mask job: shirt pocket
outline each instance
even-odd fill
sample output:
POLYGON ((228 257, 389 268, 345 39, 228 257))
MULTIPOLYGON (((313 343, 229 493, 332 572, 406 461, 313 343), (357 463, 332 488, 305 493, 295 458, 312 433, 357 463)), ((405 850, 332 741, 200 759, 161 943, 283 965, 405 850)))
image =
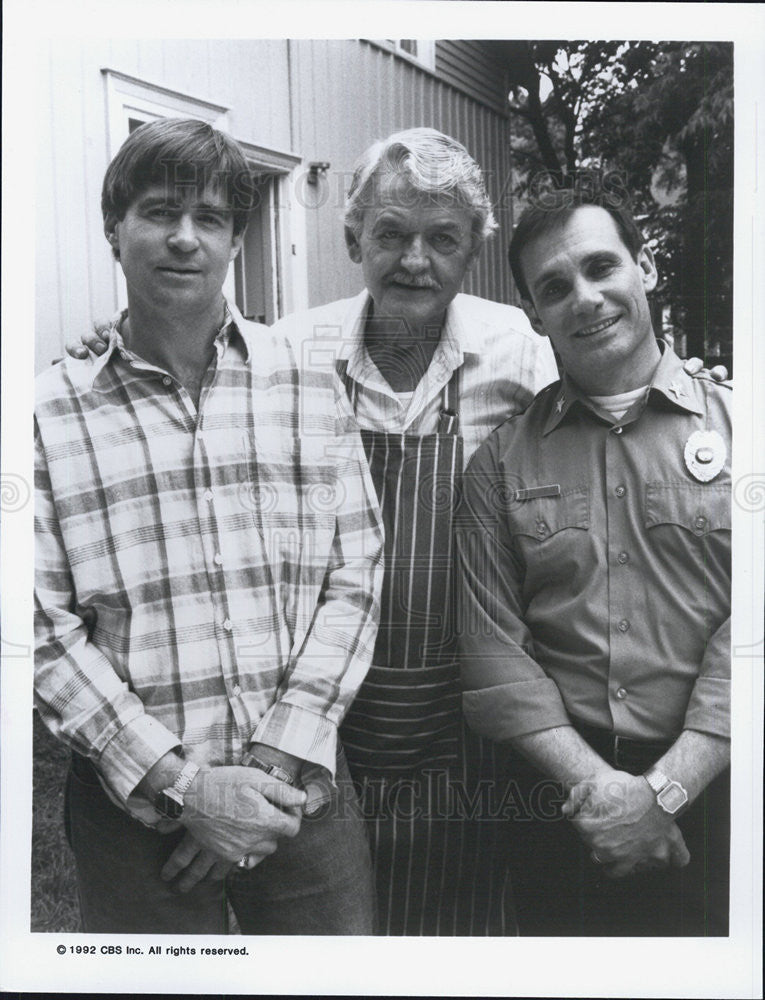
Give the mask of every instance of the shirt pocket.
POLYGON ((645 527, 650 530, 663 526, 676 526, 698 538, 703 538, 714 532, 731 531, 730 485, 719 484, 708 485, 683 483, 649 483, 645 486, 645 527))
POLYGON ((535 589, 537 583, 548 579, 576 576, 586 562, 590 544, 590 495, 588 486, 581 485, 562 490, 560 496, 542 497, 515 502, 515 508, 510 520, 514 543, 525 566, 525 580, 527 588, 535 589))
POLYGON ((644 524, 648 548, 646 554, 657 579, 677 581, 673 597, 680 599, 685 606, 694 606, 713 599, 720 607, 728 603, 730 582, 731 508, 731 484, 649 483, 645 484, 644 524))

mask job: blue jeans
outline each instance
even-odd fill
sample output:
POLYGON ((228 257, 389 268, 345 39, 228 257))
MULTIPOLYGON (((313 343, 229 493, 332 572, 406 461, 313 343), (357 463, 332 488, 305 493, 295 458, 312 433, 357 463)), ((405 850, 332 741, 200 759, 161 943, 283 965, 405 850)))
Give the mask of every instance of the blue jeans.
POLYGON ((225 882, 203 881, 186 894, 160 879, 160 871, 186 831, 160 834, 128 816, 107 798, 90 763, 80 757, 74 757, 66 785, 65 820, 68 840, 75 854, 83 929, 88 932, 127 933, 224 934, 228 931, 227 899, 244 934, 372 934, 375 930, 375 903, 372 869, 365 829, 341 750, 337 762, 338 795, 316 815, 304 817, 297 837, 279 840, 277 851, 250 871, 233 868, 225 882))

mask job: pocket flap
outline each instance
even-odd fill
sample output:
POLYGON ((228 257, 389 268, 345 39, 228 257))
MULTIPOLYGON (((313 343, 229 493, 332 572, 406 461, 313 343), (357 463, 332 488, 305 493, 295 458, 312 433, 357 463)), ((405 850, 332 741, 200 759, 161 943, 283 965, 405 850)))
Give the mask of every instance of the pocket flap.
POLYGON ((668 523, 678 525, 695 534, 700 536, 716 530, 731 530, 730 489, 728 485, 684 483, 647 483, 645 498, 645 526, 649 528, 668 523))
POLYGON ((513 520, 516 533, 526 535, 542 541, 566 528, 576 528, 588 530, 590 526, 589 491, 587 486, 580 486, 562 492, 560 496, 535 498, 530 500, 518 501, 516 510, 513 520))

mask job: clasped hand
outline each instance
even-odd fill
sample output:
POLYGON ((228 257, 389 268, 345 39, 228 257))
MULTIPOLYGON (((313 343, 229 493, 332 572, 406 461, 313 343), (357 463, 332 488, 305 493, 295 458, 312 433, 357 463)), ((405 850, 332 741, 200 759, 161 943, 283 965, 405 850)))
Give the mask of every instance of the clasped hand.
POLYGON ((220 880, 244 854, 250 855, 252 866, 276 850, 278 838, 293 837, 299 832, 305 793, 256 769, 239 766, 227 766, 200 770, 185 795, 183 822, 188 831, 162 869, 162 877, 168 881, 182 873, 176 886, 181 891, 188 891, 202 879, 220 880))
POLYGON ((585 843, 592 851, 605 874, 613 878, 621 878, 633 873, 652 868, 682 867, 688 864, 690 855, 681 832, 672 818, 663 812, 657 803, 654 793, 643 776, 633 776, 626 772, 611 769, 599 772, 573 786, 562 808, 563 815, 568 817, 585 843))

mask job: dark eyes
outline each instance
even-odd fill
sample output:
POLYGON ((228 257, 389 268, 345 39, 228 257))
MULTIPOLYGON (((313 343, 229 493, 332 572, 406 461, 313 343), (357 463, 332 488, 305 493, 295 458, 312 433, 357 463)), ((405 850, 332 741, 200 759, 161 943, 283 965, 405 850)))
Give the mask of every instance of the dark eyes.
MULTIPOLYGON (((176 208, 165 206, 156 206, 149 209, 147 213, 149 218, 159 221, 164 221, 178 218, 180 213, 176 208)), ((200 212, 195 215, 195 221, 200 224, 209 227, 222 226, 225 222, 224 216, 214 212, 200 212)))
POLYGON ((401 232, 394 230, 382 231, 378 236, 381 242, 391 245, 403 240, 404 236, 401 232))
MULTIPOLYGON (((617 268, 618 262, 608 259, 594 260, 587 266, 586 277, 593 282, 607 277, 617 268)), ((553 280, 543 286, 541 293, 542 298, 547 301, 555 301, 566 297, 570 289, 569 283, 562 280, 553 280)))
POLYGON ((457 240, 450 234, 443 233, 434 235, 431 239, 431 242, 436 246, 440 248, 451 248, 457 246, 457 240))
POLYGON ((565 295, 567 286, 562 282, 551 282, 542 288, 542 297, 546 300, 551 301, 564 296, 565 295))
POLYGON ((612 262, 608 260, 594 261, 588 270, 590 275, 596 277, 604 276, 610 273, 616 265, 612 262))
MULTIPOLYGON (((404 244, 408 239, 410 234, 396 230, 387 230, 379 233, 377 239, 385 246, 389 248, 397 247, 404 244)), ((435 233, 427 238, 429 243, 435 248, 440 251, 447 251, 456 248, 458 241, 454 236, 448 233, 435 233)))

